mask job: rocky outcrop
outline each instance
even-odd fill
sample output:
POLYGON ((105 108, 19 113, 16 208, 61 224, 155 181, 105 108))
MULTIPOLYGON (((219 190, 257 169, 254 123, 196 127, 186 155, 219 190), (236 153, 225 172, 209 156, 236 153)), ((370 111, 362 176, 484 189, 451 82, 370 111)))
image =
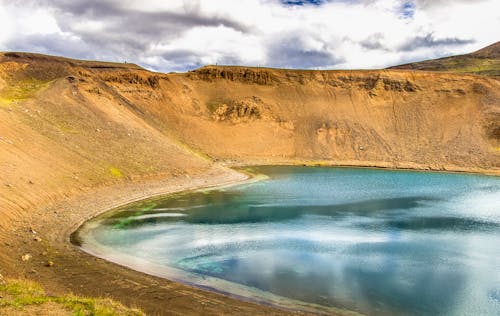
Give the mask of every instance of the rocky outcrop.
POLYGON ((186 75, 192 79, 199 79, 207 81, 212 81, 220 79, 225 80, 236 81, 248 83, 253 83, 261 85, 268 85, 276 82, 276 78, 273 77, 271 72, 262 67, 262 69, 256 68, 234 67, 219 67, 207 66, 190 72, 186 75))
POLYGON ((167 77, 158 75, 141 74, 125 72, 126 73, 114 74, 116 73, 110 74, 106 74, 101 77, 106 82, 125 84, 142 85, 150 87, 154 89, 158 88, 160 84, 160 80, 168 80, 167 77))
POLYGON ((212 117, 215 121, 237 123, 261 119, 263 117, 265 110, 265 106, 260 98, 255 96, 239 100, 225 99, 227 100, 214 100, 209 102, 208 107, 212 113, 212 117))

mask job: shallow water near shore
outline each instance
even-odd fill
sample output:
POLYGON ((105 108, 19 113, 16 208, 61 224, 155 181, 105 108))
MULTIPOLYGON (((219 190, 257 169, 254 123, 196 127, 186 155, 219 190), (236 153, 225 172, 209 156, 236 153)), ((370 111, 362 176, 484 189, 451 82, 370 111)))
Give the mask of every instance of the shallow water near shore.
POLYGON ((207 191, 190 192, 136 203, 110 212, 88 222, 78 231, 78 238, 83 249, 105 258, 143 271, 237 295, 290 306, 297 304, 313 308, 332 307, 375 315, 500 315, 500 178, 486 176, 365 169, 268 166, 253 168, 253 171, 267 175, 268 179, 252 183, 207 191))

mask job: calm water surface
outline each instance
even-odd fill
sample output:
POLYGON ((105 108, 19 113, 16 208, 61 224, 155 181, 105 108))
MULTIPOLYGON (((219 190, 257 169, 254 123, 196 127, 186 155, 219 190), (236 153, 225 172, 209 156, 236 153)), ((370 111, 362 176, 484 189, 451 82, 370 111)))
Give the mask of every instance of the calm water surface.
POLYGON ((217 190, 181 194, 134 204, 102 216, 86 224, 79 233, 83 248, 114 261, 147 271, 150 265, 159 271, 166 267, 164 276, 215 288, 232 293, 235 287, 261 293, 260 299, 273 295, 323 306, 332 306, 374 315, 500 315, 500 178, 468 175, 338 168, 286 167, 260 167, 253 169, 270 177, 266 180, 217 190))

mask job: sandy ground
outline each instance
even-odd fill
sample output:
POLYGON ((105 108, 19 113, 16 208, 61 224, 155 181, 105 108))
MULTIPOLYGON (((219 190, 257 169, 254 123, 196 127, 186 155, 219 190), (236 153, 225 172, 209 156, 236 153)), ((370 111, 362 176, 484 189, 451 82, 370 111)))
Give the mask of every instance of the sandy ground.
POLYGON ((78 295, 110 297, 130 306, 139 307, 149 315, 263 315, 304 314, 302 313, 286 311, 250 302, 246 302, 223 295, 202 290, 167 280, 143 274, 94 257, 83 252, 69 242, 69 236, 84 221, 112 208, 148 197, 191 189, 236 183, 247 180, 247 176, 225 168, 215 167, 205 174, 194 177, 184 177, 136 183, 126 183, 98 189, 66 200, 47 207, 41 207, 31 212, 26 212, 11 223, 11 229, 0 231, 0 241, 3 253, 1 257, 0 266, 5 276, 27 278, 40 282, 51 293, 61 293, 72 292, 78 295), (31 254, 31 260, 22 261, 22 255, 31 254), (55 264, 51 267, 46 266, 49 261, 55 264))

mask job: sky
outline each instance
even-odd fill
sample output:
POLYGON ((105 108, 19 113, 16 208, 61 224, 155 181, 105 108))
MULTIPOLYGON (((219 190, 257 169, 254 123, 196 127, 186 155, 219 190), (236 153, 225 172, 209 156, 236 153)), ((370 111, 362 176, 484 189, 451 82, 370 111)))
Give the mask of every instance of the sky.
POLYGON ((0 51, 24 51, 63 56, 72 58, 136 63, 151 70, 166 72, 191 70, 208 64, 317 69, 366 69, 381 68, 404 63, 471 52, 500 40, 500 0, 494 0, 163 0, 0 0, 0 51))

